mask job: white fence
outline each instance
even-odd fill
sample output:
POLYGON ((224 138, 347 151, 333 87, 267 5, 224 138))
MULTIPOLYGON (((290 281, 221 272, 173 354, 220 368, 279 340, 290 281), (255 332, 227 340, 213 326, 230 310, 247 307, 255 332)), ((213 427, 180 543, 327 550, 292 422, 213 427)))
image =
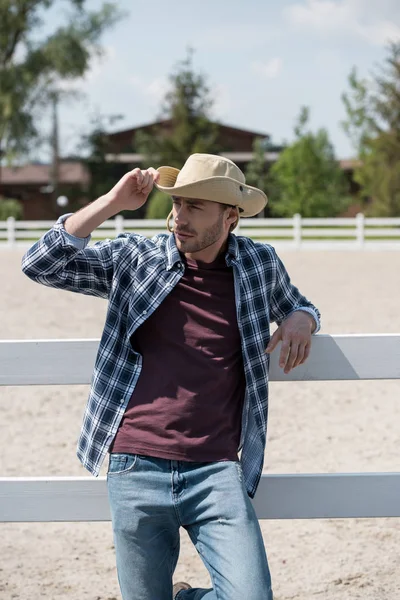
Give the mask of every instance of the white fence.
MULTIPOLYGON (((299 214, 290 219, 262 219, 258 218, 242 219, 235 233, 271 243, 278 249, 341 249, 400 250, 400 218, 366 218, 362 213, 353 218, 335 218, 331 219, 315 218, 302 218, 299 214)), ((54 221, 17 221, 11 217, 6 221, 0 221, 0 247, 27 247, 53 226, 54 221)), ((119 215, 115 219, 106 221, 93 234, 93 240, 112 238, 125 231, 140 233, 147 236, 166 231, 165 220, 128 220, 119 215)))
MULTIPOLYGON (((345 473, 341 474, 307 474, 263 475, 254 503, 258 519, 294 519, 362 517, 400 517, 400 473, 345 473)), ((110 519, 105 478, 81 477, 55 477, 17 478, 1 477, 0 482, 0 522, 59 521, 102 521, 110 519)), ((278 349, 271 356, 271 380, 294 381, 400 379, 400 334, 379 335, 316 335, 308 362, 286 375, 278 367, 278 349)), ((99 340, 34 340, 30 341, 0 341, 0 386, 20 385, 89 384, 99 340)))

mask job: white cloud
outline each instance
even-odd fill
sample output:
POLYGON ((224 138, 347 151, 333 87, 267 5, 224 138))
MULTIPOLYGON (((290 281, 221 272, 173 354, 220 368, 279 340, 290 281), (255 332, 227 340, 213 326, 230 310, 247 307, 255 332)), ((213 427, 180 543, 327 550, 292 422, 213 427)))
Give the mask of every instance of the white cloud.
POLYGON ((229 88, 226 84, 219 83, 212 86, 212 96, 214 100, 214 104, 212 110, 212 118, 226 122, 230 119, 228 116, 231 111, 231 96, 229 88))
POLYGON ((154 79, 150 81, 147 81, 141 77, 137 76, 131 76, 128 78, 128 82, 141 93, 149 98, 152 104, 159 104, 164 97, 168 89, 168 83, 166 77, 159 77, 154 79))
POLYGON ((306 0, 302 3, 298 2, 285 8, 283 14, 288 23, 297 28, 313 30, 323 35, 330 34, 351 35, 363 38, 372 44, 381 46, 386 44, 389 40, 395 40, 400 38, 400 26, 395 24, 400 22, 400 3, 396 0, 346 0, 306 0))
POLYGON ((112 46, 104 46, 102 54, 93 54, 93 55, 90 61, 89 67, 84 76, 78 79, 61 79, 57 82, 57 86, 60 90, 74 92, 80 92, 86 90, 87 86, 100 80, 102 76, 104 76, 107 71, 114 68, 114 65, 117 55, 116 49, 112 46))
POLYGON ((276 78, 281 71, 283 66, 282 58, 278 57, 275 57, 264 63, 259 61, 252 63, 252 70, 265 78, 270 79, 276 78))
POLYGON ((203 49, 237 53, 239 51, 246 51, 257 49, 264 46, 270 42, 278 40, 282 37, 282 31, 277 27, 272 27, 263 19, 258 22, 245 23, 240 21, 236 23, 219 23, 216 25, 211 25, 191 35, 190 42, 196 49, 203 49))
POLYGON ((291 24, 308 27, 316 29, 336 29, 344 24, 353 18, 351 2, 342 1, 338 3, 333 0, 306 0, 305 4, 303 3, 292 4, 284 10, 284 15, 291 24))

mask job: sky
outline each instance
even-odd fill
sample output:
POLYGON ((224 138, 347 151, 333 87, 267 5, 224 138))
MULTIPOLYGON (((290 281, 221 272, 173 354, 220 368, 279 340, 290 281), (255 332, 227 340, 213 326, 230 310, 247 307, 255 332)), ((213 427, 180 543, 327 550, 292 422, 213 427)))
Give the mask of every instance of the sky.
MULTIPOLYGON (((327 128, 338 159, 350 158, 356 154, 340 123, 346 116, 341 94, 349 89, 347 80, 352 67, 356 66, 361 76, 368 77, 386 58, 388 40, 400 40, 400 0, 200 0, 118 0, 118 6, 127 13, 102 39, 105 51, 102 59, 94 59, 85 78, 76 85, 86 96, 60 107, 61 152, 65 155, 74 151, 82 133, 90 131, 90 119, 94 114, 113 115, 119 114, 125 117, 109 130, 120 130, 152 122, 159 116, 161 102, 168 87, 168 76, 178 62, 185 57, 188 46, 194 49, 193 65, 195 70, 205 75, 215 101, 213 117, 221 123, 270 135, 274 143, 290 142, 293 138, 293 129, 302 104, 310 108, 310 129, 327 128)), ((51 28, 63 17, 59 9, 48 17, 47 26, 51 28)), ((101 1, 89 0, 88 7, 99 8, 101 1)))

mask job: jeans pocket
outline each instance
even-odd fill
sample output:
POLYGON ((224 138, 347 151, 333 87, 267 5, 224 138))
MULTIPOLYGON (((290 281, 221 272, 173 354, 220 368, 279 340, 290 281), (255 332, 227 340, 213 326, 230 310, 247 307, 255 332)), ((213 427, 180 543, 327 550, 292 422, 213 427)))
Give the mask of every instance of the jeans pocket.
POLYGON ((240 462, 241 461, 235 461, 235 465, 237 473, 240 483, 243 483, 243 475, 242 466, 240 462))
POLYGON ((136 454, 118 453, 111 453, 110 456, 107 476, 118 475, 128 473, 134 470, 138 458, 136 454))

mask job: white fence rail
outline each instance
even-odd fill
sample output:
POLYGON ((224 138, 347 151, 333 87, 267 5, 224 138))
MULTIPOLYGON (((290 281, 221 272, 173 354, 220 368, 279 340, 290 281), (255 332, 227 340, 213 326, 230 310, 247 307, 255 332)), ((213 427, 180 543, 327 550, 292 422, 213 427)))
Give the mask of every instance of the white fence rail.
MULTIPOLYGON (((284 519, 366 517, 400 517, 400 473, 346 473, 342 474, 303 474, 263 475, 254 503, 259 519, 284 519)), ((101 521, 110 519, 105 478, 80 477, 57 477, 15 478, 1 477, 0 482, 0 522, 54 521, 101 521)), ((278 350, 271 357, 270 380, 289 381, 400 379, 400 334, 378 335, 319 335, 314 338, 312 350, 308 362, 286 376, 278 366, 278 350)), ((48 340, 16 341, 0 341, 0 385, 89 384, 99 340, 48 340)))
MULTIPOLYGON (((367 218, 361 213, 354 218, 302 218, 299 214, 290 219, 262 219, 258 218, 242 219, 235 233, 248 236, 254 239, 271 242, 276 248, 293 249, 381 249, 400 250, 400 218, 367 218)), ((53 226, 54 221, 17 221, 11 217, 6 221, 0 221, 0 247, 27 247, 53 226)), ((93 240, 112 238, 125 231, 139 233, 149 236, 166 231, 165 220, 130 220, 118 215, 115 219, 106 221, 93 234, 93 240)))

